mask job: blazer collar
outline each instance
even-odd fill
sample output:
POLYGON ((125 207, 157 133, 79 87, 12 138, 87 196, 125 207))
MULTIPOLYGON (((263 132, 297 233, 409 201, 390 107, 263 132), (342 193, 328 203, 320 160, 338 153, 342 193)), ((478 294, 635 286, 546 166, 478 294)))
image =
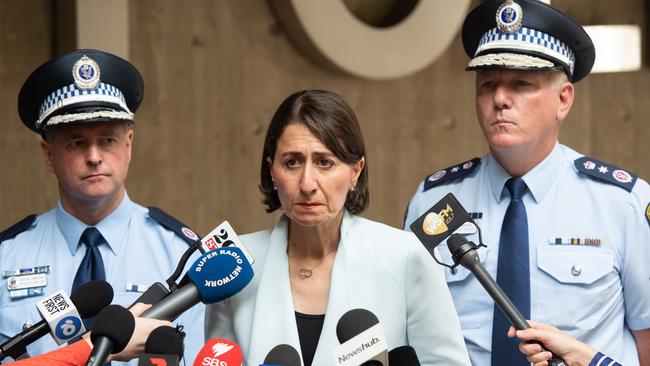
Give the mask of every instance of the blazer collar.
MULTIPOLYGON (((279 344, 288 344, 295 348, 302 357, 295 316, 290 286, 287 251, 288 218, 283 216, 271 233, 269 247, 262 270, 259 274, 260 278, 252 324, 250 342, 248 346, 248 364, 256 365, 263 360, 271 349, 279 344), (274 309, 272 313, 268 311, 274 309)), ((341 238, 333 266, 329 297, 323 327, 313 361, 313 365, 327 365, 332 363, 333 356, 332 352, 339 344, 336 334, 336 326, 340 316, 350 309, 353 291, 349 283, 352 274, 350 266, 350 260, 353 256, 348 252, 353 246, 349 245, 350 237, 350 229, 356 218, 346 211, 341 226, 341 238)))

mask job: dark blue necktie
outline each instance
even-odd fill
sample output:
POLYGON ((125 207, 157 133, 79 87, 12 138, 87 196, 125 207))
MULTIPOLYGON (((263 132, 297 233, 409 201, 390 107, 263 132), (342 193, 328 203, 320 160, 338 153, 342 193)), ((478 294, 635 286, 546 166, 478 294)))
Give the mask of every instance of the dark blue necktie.
POLYGON ((106 280, 104 265, 101 254, 98 247, 106 242, 100 232, 95 227, 89 227, 81 234, 80 242, 86 245, 87 249, 75 276, 72 288, 73 293, 78 287, 91 280, 106 280))
MULTIPOLYGON (((527 216, 525 206, 522 198, 527 188, 525 182, 520 178, 511 178, 506 183, 506 187, 510 193, 511 199, 505 215, 501 229, 498 256, 497 282, 526 319, 530 319, 530 282, 529 259, 529 245, 527 216)), ((510 323, 495 304, 493 321, 491 362, 491 366, 512 365, 531 365, 518 348, 520 341, 516 338, 508 338, 507 333, 510 323)))

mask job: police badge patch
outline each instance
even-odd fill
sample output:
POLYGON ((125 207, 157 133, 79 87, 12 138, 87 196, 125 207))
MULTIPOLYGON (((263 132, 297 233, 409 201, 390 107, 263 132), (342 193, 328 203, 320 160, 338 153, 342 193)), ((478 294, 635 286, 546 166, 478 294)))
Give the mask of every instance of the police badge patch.
POLYGON ((650 225, 650 203, 649 203, 646 208, 645 213, 645 215, 649 225, 650 225))

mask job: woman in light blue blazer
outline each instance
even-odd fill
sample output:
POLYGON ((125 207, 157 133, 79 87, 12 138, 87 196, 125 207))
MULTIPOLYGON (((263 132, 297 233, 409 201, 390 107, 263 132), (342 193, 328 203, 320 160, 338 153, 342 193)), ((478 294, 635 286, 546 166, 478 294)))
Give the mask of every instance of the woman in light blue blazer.
POLYGON ((227 338, 241 345, 247 365, 259 365, 274 346, 284 343, 293 346, 301 355, 304 365, 334 365, 334 352, 339 345, 335 326, 342 315, 351 309, 362 308, 373 312, 379 320, 390 349, 407 344, 414 348, 422 365, 468 365, 469 361, 452 301, 442 272, 414 235, 358 216, 368 205, 368 170, 362 133, 353 111, 340 96, 327 91, 309 90, 292 94, 279 107, 272 119, 266 135, 261 166, 261 191, 269 213, 281 208, 283 215, 275 227, 240 237, 254 258, 255 277, 245 289, 230 299, 208 307, 206 315, 206 338, 227 338))

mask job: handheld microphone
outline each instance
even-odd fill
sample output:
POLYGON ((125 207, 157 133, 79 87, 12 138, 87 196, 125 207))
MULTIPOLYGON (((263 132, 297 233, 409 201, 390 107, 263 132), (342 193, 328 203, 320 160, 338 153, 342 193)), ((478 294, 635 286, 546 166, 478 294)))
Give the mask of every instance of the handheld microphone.
POLYGON ((242 250, 236 247, 223 247, 204 254, 194 262, 188 273, 190 282, 179 288, 145 311, 141 317, 163 320, 173 320, 185 311, 200 302, 211 304, 221 301, 234 295, 244 288, 251 280, 253 276, 253 270, 250 264, 243 254, 242 250))
MULTIPOLYGON (((448 248, 455 262, 461 265, 472 272, 497 305, 501 311, 517 330, 522 330, 530 328, 529 324, 524 317, 501 288, 487 271, 481 263, 474 243, 469 241, 462 235, 455 233, 450 236, 447 242, 448 248)), ((549 365, 554 366, 566 366, 563 360, 555 356, 549 361, 549 365)))
POLYGON ((184 346, 183 344, 184 334, 176 328, 168 326, 162 326, 153 330, 146 340, 144 352, 139 358, 138 366, 178 366, 181 358, 183 357, 184 346))
POLYGON ((243 362, 243 355, 240 346, 226 339, 218 338, 210 340, 204 345, 194 361, 193 366, 241 366, 243 362))
POLYGON ((404 346, 397 347, 389 351, 388 356, 389 360, 389 364, 403 366, 421 366, 415 350, 413 347, 406 345, 404 346))
POLYGON ((271 349, 265 358, 264 362, 261 366, 269 366, 273 365, 278 366, 301 366, 302 364, 300 356, 295 348, 290 345, 284 344, 280 344, 271 349))
MULTIPOLYGON (((51 330, 46 320, 42 320, 31 327, 16 335, 0 345, 0 360, 10 357, 16 360, 27 354, 26 347, 46 334, 51 331, 54 335, 58 332, 65 338, 70 332, 70 322, 75 323, 73 319, 64 316, 60 322, 60 327, 55 324, 55 328, 51 330)), ((102 309, 111 303, 113 299, 113 290, 110 284, 104 281, 89 281, 81 286, 71 294, 70 299, 80 317, 84 319, 94 317, 102 309)), ((74 307, 68 307, 66 314, 74 307)))
POLYGON ((93 349, 85 366, 100 366, 104 365, 108 356, 113 353, 118 353, 126 347, 133 334, 135 327, 135 319, 129 310, 119 305, 109 305, 98 314, 95 325, 91 333, 91 340, 93 344, 93 349))
POLYGON ((345 313, 338 321, 336 331, 338 340, 342 344, 335 350, 334 359, 334 365, 342 366, 363 365, 388 365, 388 349, 385 336, 378 319, 372 312, 364 309, 354 309, 345 313))

